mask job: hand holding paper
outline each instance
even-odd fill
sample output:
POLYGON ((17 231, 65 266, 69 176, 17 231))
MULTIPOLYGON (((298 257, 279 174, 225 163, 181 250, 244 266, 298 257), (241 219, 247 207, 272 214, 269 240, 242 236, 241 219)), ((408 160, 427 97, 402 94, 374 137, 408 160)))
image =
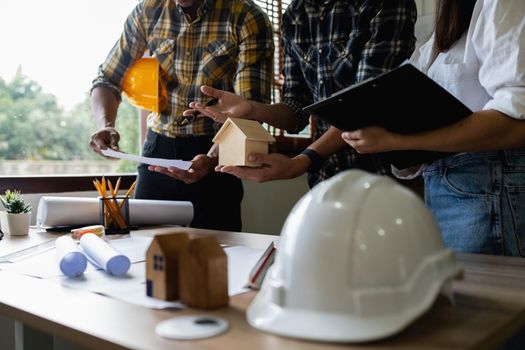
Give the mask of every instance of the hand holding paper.
POLYGON ((106 156, 120 159, 124 159, 140 163, 168 168, 169 167, 175 167, 184 170, 188 170, 192 166, 192 162, 190 161, 177 160, 145 157, 134 155, 116 151, 111 149, 104 149, 106 150, 101 150, 102 154, 106 156))
POLYGON ((191 169, 187 170, 182 170, 175 168, 169 168, 154 166, 149 166, 147 170, 158 172, 184 182, 184 183, 189 184, 199 181, 207 175, 212 172, 216 164, 216 158, 202 154, 198 154, 200 155, 195 156, 191 163, 192 163, 191 169))

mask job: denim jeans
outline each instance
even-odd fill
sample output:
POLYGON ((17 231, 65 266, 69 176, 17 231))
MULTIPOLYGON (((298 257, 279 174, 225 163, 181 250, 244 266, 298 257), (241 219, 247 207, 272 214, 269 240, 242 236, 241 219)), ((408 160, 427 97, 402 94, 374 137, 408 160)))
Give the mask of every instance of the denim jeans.
MULTIPOLYGON (((201 228, 235 231, 241 231, 241 203, 243 196, 242 182, 237 178, 228 174, 212 172, 198 182, 191 184, 186 184, 169 176, 148 170, 146 164, 139 164, 138 169, 138 180, 135 197, 141 199, 176 200, 191 201, 194 207, 194 216, 190 226, 201 228)), ((181 138, 169 138, 148 130, 147 137, 143 147, 142 156, 172 159, 192 160, 198 154, 206 154, 212 144, 212 137, 205 136, 181 138)))
POLYGON ((425 201, 439 224, 445 245, 456 251, 498 255, 525 256, 525 148, 512 150, 458 154, 432 163, 424 167, 423 174, 425 182, 425 201))

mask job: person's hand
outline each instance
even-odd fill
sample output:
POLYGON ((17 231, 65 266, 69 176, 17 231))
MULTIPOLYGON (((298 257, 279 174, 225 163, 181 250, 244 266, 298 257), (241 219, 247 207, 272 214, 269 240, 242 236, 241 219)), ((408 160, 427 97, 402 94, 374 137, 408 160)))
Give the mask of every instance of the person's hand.
POLYGON ((368 127, 351 131, 342 132, 342 139, 357 151, 357 152, 362 154, 371 153, 376 153, 396 150, 400 149, 401 135, 390 132, 383 128, 373 126, 375 127, 368 127))
POLYGON ((149 166, 147 170, 158 172, 169 176, 184 182, 184 183, 189 184, 194 183, 200 180, 211 172, 216 164, 216 159, 203 154, 198 154, 192 161, 192 165, 190 169, 184 170, 174 167, 149 166))
POLYGON ((97 153, 102 155, 101 150, 110 148, 114 150, 119 151, 118 143, 120 139, 120 136, 117 130, 113 127, 105 127, 100 129, 91 135, 90 140, 90 145, 93 150, 97 153))
POLYGON ((280 179, 289 179, 294 178, 306 172, 310 162, 308 158, 304 156, 299 156, 292 158, 290 158, 282 154, 274 153, 267 155, 258 154, 254 153, 249 155, 249 160, 260 165, 260 167, 219 166, 215 168, 216 171, 230 174, 242 179, 252 180, 258 182, 263 182, 280 179))
POLYGON ((253 107, 249 100, 230 92, 220 90, 207 86, 201 86, 201 90, 203 94, 210 96, 218 100, 217 104, 209 107, 202 103, 192 102, 188 105, 192 108, 183 112, 183 116, 193 116, 196 114, 208 117, 219 123, 224 123, 228 117, 241 118, 249 118, 252 113, 253 107))

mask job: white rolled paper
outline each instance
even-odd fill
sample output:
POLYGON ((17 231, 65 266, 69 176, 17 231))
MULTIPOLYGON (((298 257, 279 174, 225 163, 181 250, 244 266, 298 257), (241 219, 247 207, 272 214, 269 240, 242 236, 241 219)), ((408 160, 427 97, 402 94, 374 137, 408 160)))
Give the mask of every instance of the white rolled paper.
MULTIPOLYGON (((98 224, 100 220, 99 213, 99 199, 91 197, 66 197, 42 196, 38 205, 36 221, 37 225, 44 227, 48 227, 68 225, 82 225, 84 226, 98 224)), ((179 225, 184 226, 189 224, 193 217, 193 206, 191 202, 187 201, 169 201, 137 199, 129 199, 129 213, 131 225, 179 225)))
POLYGON ((60 270, 67 276, 71 277, 75 277, 81 275, 86 270, 87 264, 87 260, 84 254, 80 250, 78 246, 72 238, 68 236, 62 236, 56 239, 55 244, 57 259, 59 263, 60 270))
POLYGON ((121 253, 111 246, 103 239, 92 233, 85 233, 80 239, 80 246, 86 255, 97 265, 113 275, 118 276, 126 274, 130 267, 130 260, 128 257, 121 253))

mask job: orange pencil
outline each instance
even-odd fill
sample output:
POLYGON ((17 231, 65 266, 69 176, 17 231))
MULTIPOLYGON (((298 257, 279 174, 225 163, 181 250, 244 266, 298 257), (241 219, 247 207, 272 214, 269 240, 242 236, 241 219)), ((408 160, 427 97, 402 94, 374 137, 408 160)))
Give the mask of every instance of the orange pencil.
POLYGON ((123 218, 122 218, 116 198, 113 186, 110 180, 108 178, 107 181, 107 185, 110 191, 111 197, 112 195, 112 199, 111 201, 106 204, 108 204, 108 208, 112 211, 113 216, 120 228, 125 228, 126 226, 123 218))
MULTIPOLYGON (((104 194, 102 192, 102 188, 101 184, 98 179, 93 180, 93 182, 94 185, 97 190, 98 194, 99 192, 100 197, 105 198, 104 194)), ((105 221, 108 226, 111 222, 111 216, 109 212, 110 211, 106 211, 104 217, 105 215, 105 221)))
POLYGON ((128 197, 132 194, 136 186, 137 180, 135 180, 130 187, 126 193, 125 196, 128 197))
POLYGON ((121 181, 121 177, 119 177, 116 183, 115 188, 115 195, 118 196, 118 194, 120 186, 121 181))
MULTIPOLYGON (((137 181, 136 179, 132 184, 128 190, 125 194, 124 196, 127 197, 129 197, 133 192, 135 188, 137 181)), ((123 207, 124 203, 124 201, 122 201, 119 206, 119 210, 120 209, 123 207)))
POLYGON ((104 175, 102 178, 102 187, 101 185, 102 192, 104 199, 106 196, 106 183, 104 175))

